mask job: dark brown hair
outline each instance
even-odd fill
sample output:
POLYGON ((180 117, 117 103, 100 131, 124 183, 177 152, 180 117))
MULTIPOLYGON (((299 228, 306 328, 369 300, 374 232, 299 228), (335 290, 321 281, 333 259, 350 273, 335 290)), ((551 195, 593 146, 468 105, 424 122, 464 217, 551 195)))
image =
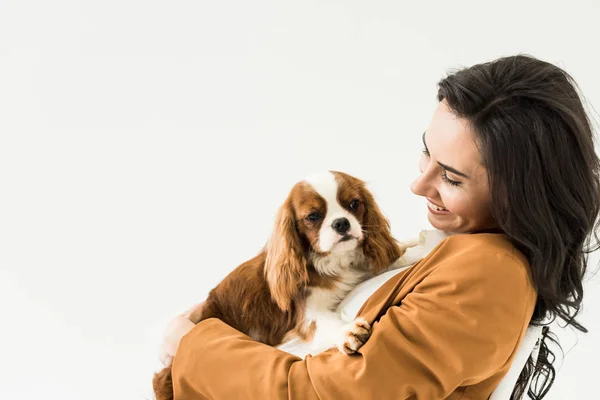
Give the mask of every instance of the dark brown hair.
POLYGON ((534 378, 528 395, 535 400, 543 398, 554 381, 553 353, 548 348, 548 340, 558 342, 549 336, 547 325, 558 317, 582 332, 588 331, 574 319, 580 311, 583 297, 583 280, 590 251, 598 250, 598 216, 600 209, 600 162, 594 148, 593 130, 575 82, 567 72, 555 65, 530 56, 518 55, 498 59, 455 71, 438 83, 438 101, 444 101, 457 116, 468 121, 487 170, 492 200, 492 212, 496 222, 513 243, 529 259, 533 282, 539 294, 531 323, 545 326, 538 360, 529 359, 519 378, 511 399, 520 399, 530 378, 534 378))

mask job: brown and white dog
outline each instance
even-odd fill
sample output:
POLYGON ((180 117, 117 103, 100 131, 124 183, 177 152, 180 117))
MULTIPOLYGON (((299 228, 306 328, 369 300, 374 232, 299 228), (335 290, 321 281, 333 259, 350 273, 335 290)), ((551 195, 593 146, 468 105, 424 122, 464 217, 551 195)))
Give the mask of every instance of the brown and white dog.
MULTIPOLYGON (((356 352, 370 336, 370 325, 359 316, 352 324, 344 323, 335 311, 337 306, 354 287, 363 281, 390 268, 402 255, 408 245, 402 245, 393 238, 388 221, 383 215, 363 181, 342 172, 326 171, 311 176, 295 184, 277 215, 274 229, 264 249, 254 258, 240 265, 210 292, 203 309, 201 319, 218 318, 257 341, 273 346, 279 345, 295 337, 325 349, 335 347, 347 355, 356 352)), ((167 367, 154 375, 153 386, 157 400, 173 399, 171 368, 167 367)))

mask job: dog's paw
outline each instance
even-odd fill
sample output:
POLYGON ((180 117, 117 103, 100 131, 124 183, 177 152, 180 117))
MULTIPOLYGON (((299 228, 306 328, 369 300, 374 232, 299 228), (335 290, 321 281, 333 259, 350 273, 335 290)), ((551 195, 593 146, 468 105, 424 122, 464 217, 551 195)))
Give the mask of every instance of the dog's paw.
POLYGON ((424 230, 419 233, 419 240, 417 245, 424 246, 427 240, 427 231, 424 230))
POLYGON ((423 246, 425 244, 427 237, 427 233, 423 230, 419 233, 418 237, 413 237, 412 239, 408 239, 400 241, 399 240, 399 245, 402 250, 405 251, 410 248, 419 246, 423 246))
POLYGON ((339 351, 345 354, 353 354, 364 345, 370 336, 371 332, 371 327, 364 318, 358 317, 351 323, 344 327, 343 338, 343 342, 338 345, 339 351))

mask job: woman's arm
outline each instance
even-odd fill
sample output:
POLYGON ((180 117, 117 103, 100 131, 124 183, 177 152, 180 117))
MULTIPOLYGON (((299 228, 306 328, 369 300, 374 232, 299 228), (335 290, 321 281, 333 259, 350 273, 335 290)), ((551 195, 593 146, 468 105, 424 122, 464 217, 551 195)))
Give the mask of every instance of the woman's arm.
POLYGON ((510 360, 528 324, 535 302, 535 295, 523 264, 506 255, 492 253, 484 254, 464 254, 445 263, 426 276, 400 304, 392 307, 374 324, 371 339, 353 356, 344 355, 333 349, 304 360, 253 340, 216 319, 203 320, 183 337, 173 365, 173 381, 176 400, 193 399, 346 399, 406 399, 415 395, 419 398, 445 398, 458 387, 475 384, 491 376, 510 360))

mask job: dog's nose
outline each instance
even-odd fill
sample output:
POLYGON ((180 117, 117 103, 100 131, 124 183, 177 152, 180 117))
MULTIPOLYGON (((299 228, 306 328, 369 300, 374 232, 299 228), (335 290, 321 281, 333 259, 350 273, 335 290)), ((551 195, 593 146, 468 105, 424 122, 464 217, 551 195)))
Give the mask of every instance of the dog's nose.
POLYGON ((335 220, 334 220, 332 224, 332 228, 339 234, 343 234, 348 232, 350 228, 350 223, 348 219, 346 218, 339 218, 335 220))

